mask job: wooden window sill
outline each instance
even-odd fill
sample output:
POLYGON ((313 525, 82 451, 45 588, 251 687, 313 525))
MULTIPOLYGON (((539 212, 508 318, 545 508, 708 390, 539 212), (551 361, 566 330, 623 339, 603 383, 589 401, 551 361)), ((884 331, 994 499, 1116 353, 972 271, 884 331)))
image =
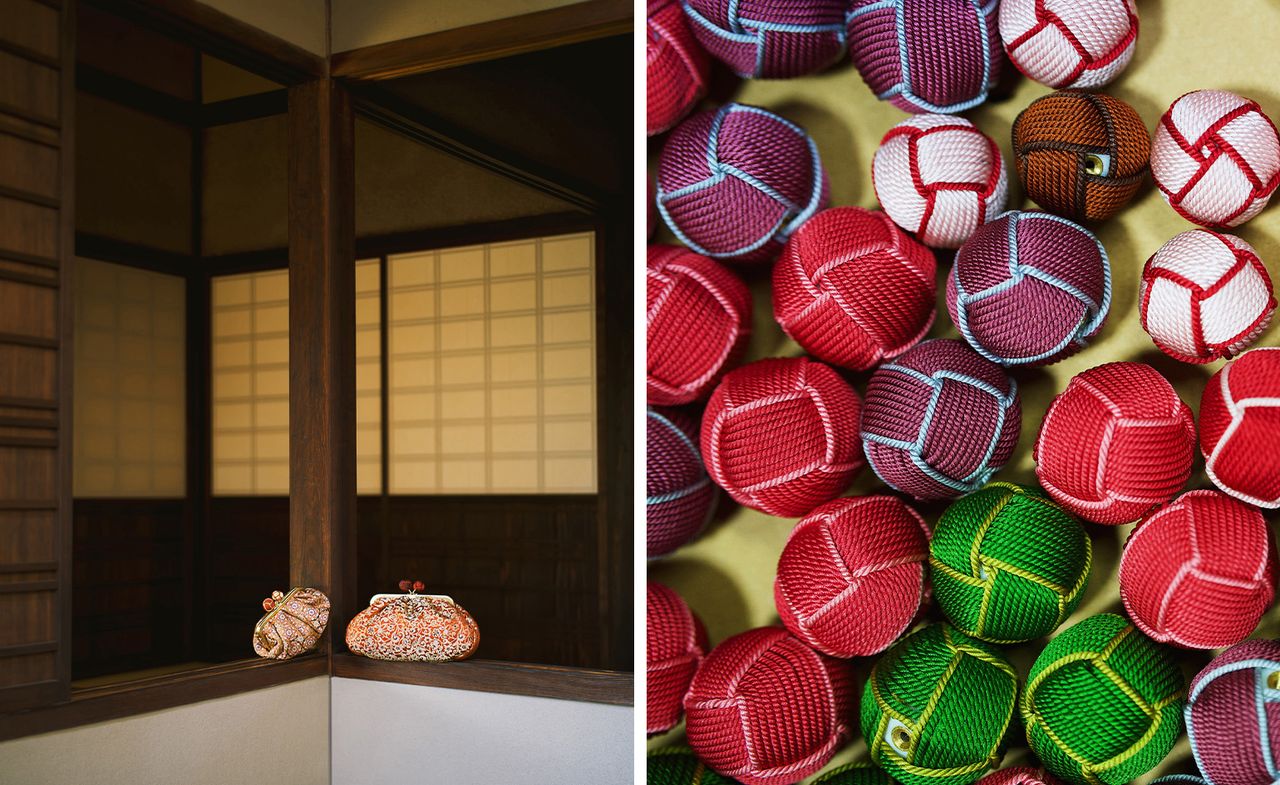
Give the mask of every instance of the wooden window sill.
POLYGON ((73 690, 69 702, 0 715, 0 741, 54 731, 170 708, 328 674, 328 658, 322 654, 311 654, 306 656, 284 661, 257 659, 238 661, 126 682, 73 690))
POLYGON ((491 660, 471 660, 443 663, 388 662, 347 654, 333 656, 333 676, 416 685, 629 706, 633 705, 633 673, 491 660))

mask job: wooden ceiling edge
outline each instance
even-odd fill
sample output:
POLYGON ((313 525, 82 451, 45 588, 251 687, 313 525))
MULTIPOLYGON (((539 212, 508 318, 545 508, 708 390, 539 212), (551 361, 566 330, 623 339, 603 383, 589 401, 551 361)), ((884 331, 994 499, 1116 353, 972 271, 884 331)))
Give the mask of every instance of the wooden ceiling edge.
POLYGON ((633 28, 632 5, 626 0, 587 0, 574 4, 335 53, 330 58, 332 76, 350 80, 367 81, 384 80, 542 50, 630 32, 633 28))

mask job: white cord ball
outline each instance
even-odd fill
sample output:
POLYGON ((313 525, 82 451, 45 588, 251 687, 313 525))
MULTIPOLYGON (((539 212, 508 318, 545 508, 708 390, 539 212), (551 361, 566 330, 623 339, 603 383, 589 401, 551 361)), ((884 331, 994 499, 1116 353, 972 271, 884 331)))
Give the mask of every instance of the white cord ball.
POLYGON ((1002 0, 1000 7, 999 32, 1009 59, 1023 74, 1040 83, 1055 88, 1097 88, 1110 82, 1127 66, 1133 55, 1138 33, 1138 17, 1134 0, 1002 0))
POLYGON ((1202 363, 1232 357, 1250 346, 1269 324, 1276 308, 1270 277, 1255 251, 1248 243, 1237 237, 1201 229, 1180 233, 1162 246, 1147 262, 1143 270, 1139 302, 1141 322, 1157 346, 1168 355, 1185 362, 1202 363))
POLYGON ((1187 220, 1209 227, 1234 227, 1250 219, 1264 208, 1280 181, 1280 139, 1275 126, 1256 102, 1226 91, 1200 90, 1178 97, 1162 117, 1153 136, 1150 165, 1153 178, 1167 202, 1187 220))
POLYGON ((884 210, 896 224, 930 247, 957 248, 969 238, 978 227, 1002 213, 1007 201, 1007 172, 997 144, 967 120, 952 115, 927 114, 914 116, 895 125, 883 138, 873 160, 873 181, 876 194, 884 210))

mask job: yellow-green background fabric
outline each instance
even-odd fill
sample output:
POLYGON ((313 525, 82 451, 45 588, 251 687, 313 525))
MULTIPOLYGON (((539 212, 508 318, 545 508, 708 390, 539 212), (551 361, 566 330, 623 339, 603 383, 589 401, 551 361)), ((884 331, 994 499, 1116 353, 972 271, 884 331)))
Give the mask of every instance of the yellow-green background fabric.
MULTIPOLYGON (((1209 88, 1230 90, 1258 101, 1273 120, 1280 119, 1280 0, 1138 0, 1140 31, 1135 58, 1115 82, 1101 89, 1133 105, 1150 130, 1173 99, 1188 91, 1209 88)), ((1130 206, 1108 222, 1090 225, 1110 254, 1115 292, 1110 315, 1099 337, 1083 352, 1049 367, 1015 371, 1022 398, 1023 426, 1016 454, 996 478, 1034 484, 1033 444, 1047 405, 1075 373, 1108 361, 1144 361, 1161 372, 1195 411, 1206 379, 1223 363, 1197 366, 1176 362, 1158 351, 1139 323, 1137 300, 1140 273, 1145 260, 1173 235, 1194 227, 1171 210, 1149 183, 1130 206)), ((794 522, 734 506, 728 516, 719 516, 701 538, 664 559, 649 561, 649 577, 675 588, 705 622, 713 644, 750 627, 779 623, 771 592, 777 558, 794 522)), ((885 131, 908 115, 875 99, 846 59, 833 70, 801 79, 742 82, 730 100, 761 106, 800 124, 815 138, 831 184, 831 205, 877 206, 870 173, 872 157, 885 131)), ((1010 95, 963 114, 1000 144, 1010 179, 1009 209, 1035 209, 1022 195, 1010 152, 1010 128, 1019 110, 1050 89, 1020 77, 1010 95)), ((1094 571, 1080 607, 1066 625, 1105 610, 1123 613, 1116 580, 1119 550, 1132 527, 1088 526, 1094 545, 1094 571)), ((772 318, 767 270, 739 268, 751 285, 755 301, 754 331, 747 359, 803 353, 784 336, 772 318)), ((1280 278, 1280 199, 1279 195, 1261 214, 1233 231, 1256 248, 1274 281, 1280 278)), ((947 314, 942 294, 951 255, 939 253, 939 313, 929 337, 959 337, 947 314)), ((1140 783, 1165 773, 1195 771, 1185 734, 1167 759, 1140 783)), ((1005 648, 1023 679, 1044 641, 1005 648)), ((869 470, 862 471, 850 494, 887 491, 869 470)), ((865 746, 859 736, 828 767, 866 757, 865 746)), ((1209 659, 1204 654, 1179 652, 1178 656, 1189 679, 1209 659)), ((1255 636, 1280 637, 1280 611, 1273 608, 1255 636)), ((684 742, 682 726, 649 741, 650 747, 684 742)), ((1188 489, 1210 487, 1199 455, 1188 489)), ((1013 747, 1004 765, 1029 760, 1025 744, 1013 747)), ((1274 322, 1257 345, 1280 344, 1280 330, 1274 322)), ((932 526, 943 508, 938 504, 917 506, 932 526)), ((859 682, 864 681, 871 661, 855 660, 859 682)), ((658 228, 654 242, 676 242, 665 227, 658 228)), ((651 175, 661 139, 649 144, 651 175)), ((861 395, 869 374, 857 374, 852 378, 861 395)), ((848 721, 856 728, 856 706, 848 721)), ((1277 516, 1268 512, 1274 530, 1277 516)))

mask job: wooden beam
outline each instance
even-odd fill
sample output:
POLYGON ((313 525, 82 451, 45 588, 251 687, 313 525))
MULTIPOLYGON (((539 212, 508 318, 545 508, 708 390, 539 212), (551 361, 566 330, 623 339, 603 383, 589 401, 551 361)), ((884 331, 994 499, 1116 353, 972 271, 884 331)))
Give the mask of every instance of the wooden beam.
POLYGON ((332 648, 341 648, 343 622, 355 615, 356 520, 355 411, 354 120, 350 98, 343 86, 324 78, 290 88, 288 120, 289 162, 289 277, 290 555, 292 585, 320 588, 331 597, 332 648))
POLYGON ((378 80, 443 69, 627 33, 633 29, 633 6, 628 0, 588 0, 574 4, 337 53, 330 56, 333 76, 356 80, 378 80))

